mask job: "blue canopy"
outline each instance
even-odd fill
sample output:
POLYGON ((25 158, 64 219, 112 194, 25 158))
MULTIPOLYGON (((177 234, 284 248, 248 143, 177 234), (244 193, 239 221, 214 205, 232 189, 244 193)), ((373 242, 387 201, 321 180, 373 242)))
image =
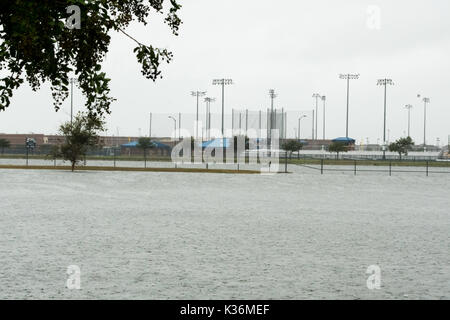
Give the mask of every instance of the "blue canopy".
POLYGON ((213 148, 228 148, 230 145, 230 139, 224 138, 222 139, 216 139, 209 141, 203 142, 202 144, 202 148, 208 148, 206 147, 213 148))
POLYGON ((353 144, 357 141, 351 138, 345 137, 340 137, 338 138, 337 138, 331 141, 334 142, 340 142, 349 144, 353 144))
MULTIPOLYGON (((167 145, 156 141, 152 141, 154 148, 169 149, 170 149, 170 146, 167 145)), ((139 142, 137 141, 133 141, 126 144, 121 145, 121 147, 128 148, 133 148, 138 147, 139 142)))

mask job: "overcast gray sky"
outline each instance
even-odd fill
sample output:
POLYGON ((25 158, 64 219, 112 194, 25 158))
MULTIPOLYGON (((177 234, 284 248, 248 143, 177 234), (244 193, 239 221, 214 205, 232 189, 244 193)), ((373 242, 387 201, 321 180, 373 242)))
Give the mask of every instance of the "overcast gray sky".
MULTIPOLYGON (((338 73, 361 73, 360 80, 352 82, 350 113, 350 136, 358 140, 370 138, 371 143, 382 137, 383 121, 383 90, 376 85, 378 78, 392 78, 396 84, 388 90, 388 124, 391 140, 403 135, 407 128, 407 115, 404 105, 413 103, 411 136, 419 143, 423 141, 423 106, 417 97, 418 92, 432 99, 428 111, 428 143, 434 143, 438 137, 445 143, 450 132, 450 113, 448 93, 450 81, 450 1, 446 0, 339 0, 300 1, 296 0, 190 0, 180 1, 183 5, 181 16, 184 23, 177 38, 172 35, 160 16, 154 16, 147 27, 134 25, 127 30, 142 42, 168 48, 174 52, 174 61, 163 68, 164 78, 156 83, 143 78, 132 50, 135 43, 120 34, 114 34, 111 48, 104 66, 112 81, 112 95, 119 100, 112 107, 112 115, 107 117, 108 129, 114 133, 118 127, 121 135, 138 135, 140 127, 143 134, 148 132, 148 112, 195 112, 195 101, 190 95, 191 90, 206 90, 210 96, 220 98, 220 88, 211 85, 211 79, 218 77, 232 78, 236 84, 227 88, 227 112, 234 108, 247 108, 253 110, 269 107, 268 88, 275 88, 279 94, 275 105, 290 110, 312 110, 314 103, 312 94, 317 92, 327 96, 327 133, 329 137, 345 136, 346 83, 338 78, 338 73), (370 6, 378 6, 381 11, 380 29, 376 28, 376 17, 368 13, 370 6)), ((59 125, 68 118, 71 103, 69 98, 60 112, 55 114, 49 89, 45 85, 37 94, 25 86, 16 92, 11 105, 6 112, 0 113, 0 132, 55 133, 59 125)), ((82 108, 82 96, 75 93, 76 111, 82 108)), ((221 103, 214 103, 211 110, 219 112, 221 103)))

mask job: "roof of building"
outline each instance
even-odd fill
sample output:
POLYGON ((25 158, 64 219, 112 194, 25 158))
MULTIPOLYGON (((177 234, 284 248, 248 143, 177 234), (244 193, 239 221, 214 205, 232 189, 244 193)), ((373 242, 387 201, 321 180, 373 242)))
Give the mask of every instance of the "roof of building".
MULTIPOLYGON (((155 148, 162 149, 170 149, 170 146, 167 145, 156 141, 152 141, 153 144, 155 148)), ((122 144, 121 147, 129 148, 133 148, 138 147, 139 143, 138 141, 134 141, 124 144, 122 144)))
POLYGON ((230 145, 230 139, 226 138, 219 138, 221 139, 216 139, 208 141, 202 143, 202 147, 205 148, 228 148, 230 145))
POLYGON ((356 141, 357 140, 347 137, 338 137, 340 138, 333 139, 332 142, 339 142, 350 143, 354 144, 356 141))

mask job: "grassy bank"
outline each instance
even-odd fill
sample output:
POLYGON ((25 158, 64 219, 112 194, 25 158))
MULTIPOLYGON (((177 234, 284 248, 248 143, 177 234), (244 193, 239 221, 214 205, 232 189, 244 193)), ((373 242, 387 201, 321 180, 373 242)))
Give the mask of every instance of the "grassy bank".
MULTIPOLYGON (((139 172, 164 172, 199 173, 204 173, 227 174, 259 174, 261 171, 251 170, 241 170, 219 169, 193 168, 133 168, 93 166, 82 166, 78 167, 77 166, 75 171, 116 171, 139 172)), ((31 170, 63 170, 70 171, 72 167, 68 166, 37 166, 29 165, 31 166, 17 165, 0 165, 0 169, 8 169, 31 170)))

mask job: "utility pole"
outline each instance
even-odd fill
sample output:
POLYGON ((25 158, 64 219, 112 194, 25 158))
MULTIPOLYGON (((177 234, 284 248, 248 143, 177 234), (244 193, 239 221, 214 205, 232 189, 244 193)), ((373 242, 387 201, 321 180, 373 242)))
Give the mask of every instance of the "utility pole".
POLYGON ((214 79, 213 81, 213 85, 221 85, 222 87, 222 112, 221 127, 222 139, 224 136, 224 122, 225 96, 225 86, 227 85, 231 85, 233 84, 233 80, 231 79, 214 79))
POLYGON ((316 93, 311 97, 315 98, 316 102, 315 108, 316 107, 315 111, 316 115, 315 122, 315 135, 314 140, 317 140, 318 138, 318 99, 322 98, 322 96, 320 94, 316 93))
POLYGON ((385 154, 386 152, 386 123, 387 95, 387 86, 390 85, 394 85, 393 80, 391 79, 379 79, 377 85, 382 86, 384 86, 384 118, 383 137, 383 160, 387 159, 386 158, 385 154))
POLYGON ((196 140, 198 137, 198 132, 199 114, 199 97, 206 95, 206 91, 202 92, 203 91, 192 91, 191 94, 192 96, 196 97, 196 119, 195 130, 195 134, 196 140))
POLYGON ((408 127, 407 134, 408 132, 408 137, 410 137, 410 115, 411 109, 414 107, 410 104, 406 105, 405 107, 408 111, 408 127))
POLYGON ((348 80, 347 81, 347 106, 346 111, 347 109, 346 116, 346 138, 350 137, 349 136, 349 106, 350 86, 350 80, 355 80, 359 79, 360 75, 358 74, 340 74, 340 79, 348 80))

